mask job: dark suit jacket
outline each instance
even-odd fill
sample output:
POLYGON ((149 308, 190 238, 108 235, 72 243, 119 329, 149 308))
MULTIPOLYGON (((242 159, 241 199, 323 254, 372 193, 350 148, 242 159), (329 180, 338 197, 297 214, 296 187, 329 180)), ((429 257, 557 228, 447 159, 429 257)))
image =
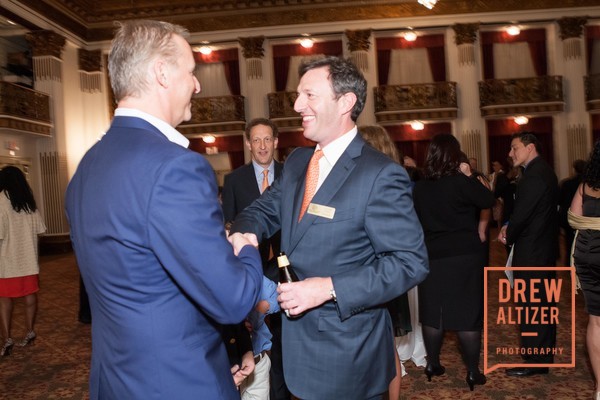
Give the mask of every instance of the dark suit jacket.
MULTIPOLYGON (((239 213, 261 195, 257 182, 252 161, 238 168, 225 176, 222 194, 222 205, 225 222, 232 222, 239 213)), ((227 325, 222 327, 222 334, 231 364, 239 364, 243 355, 248 351, 253 351, 250 334, 243 323, 236 325, 227 325)), ((276 256, 280 249, 280 233, 278 232, 272 237, 261 242, 259 246, 263 268, 263 274, 273 281, 278 282, 278 270, 275 262, 269 262, 269 254, 271 245, 276 256)), ((275 160, 274 164, 275 180, 279 177, 283 168, 282 164, 275 160)))
POLYGON ((89 150, 82 160, 67 190, 66 205, 76 257, 89 297, 92 315, 92 356, 90 378, 90 399, 199 399, 239 399, 217 324, 232 324, 242 321, 259 299, 262 275, 259 254, 252 246, 244 246, 237 258, 225 236, 214 173, 206 160, 198 154, 171 142, 157 128, 140 118, 116 116, 105 136, 89 150))
POLYGON ((536 157, 527 167, 518 183, 515 196, 514 208, 507 227, 507 244, 514 244, 513 266, 555 266, 558 255, 558 231, 559 233, 557 208, 558 202, 558 181, 555 173, 549 165, 540 157, 536 157))
POLYGON ((281 249, 286 252, 300 279, 311 277, 332 277, 337 296, 337 303, 329 301, 296 319, 283 319, 283 356, 285 379, 291 392, 302 399, 365 399, 383 393, 395 373, 391 319, 383 304, 405 292, 423 280, 429 270, 422 230, 413 207, 409 177, 403 167, 369 146, 358 134, 341 156, 311 202, 336 210, 332 218, 307 213, 299 224, 298 218, 304 190, 306 170, 314 148, 298 148, 287 158, 282 175, 265 194, 238 215, 232 229, 239 232, 252 232, 262 239, 281 229, 281 249))
MULTIPOLYGON (((223 211, 225 222, 232 222, 238 214, 248 206, 261 195, 257 182, 252 162, 238 168, 225 176, 222 194, 223 211)), ((270 264, 269 259, 270 246, 272 247, 274 256, 278 256, 280 249, 280 233, 279 231, 270 238, 261 242, 259 247, 265 275, 276 282, 278 281, 277 266, 273 260, 270 264)), ((282 163, 275 161, 274 165, 275 179, 278 179, 281 174, 283 167, 282 163)))

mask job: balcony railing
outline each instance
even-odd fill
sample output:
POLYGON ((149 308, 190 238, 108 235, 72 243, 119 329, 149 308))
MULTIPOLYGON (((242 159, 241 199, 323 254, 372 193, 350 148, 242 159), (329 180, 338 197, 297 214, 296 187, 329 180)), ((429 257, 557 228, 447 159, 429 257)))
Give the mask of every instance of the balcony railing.
POLYGON ((243 130, 245 126, 245 114, 244 97, 239 95, 233 95, 229 96, 203 97, 196 97, 192 99, 192 116, 191 120, 180 125, 179 129, 186 134, 243 130))
POLYGON ((45 135, 50 135, 52 126, 50 112, 50 99, 48 95, 22 86, 6 82, 0 82, 0 127, 13 129, 27 133, 31 133, 45 135))
POLYGON ((299 113, 294 110, 294 104, 297 98, 297 92, 275 92, 267 94, 269 110, 269 117, 280 127, 301 127, 301 119, 299 113))
POLYGON ((585 87, 585 91, 586 109, 593 113, 600 113, 600 74, 594 74, 592 75, 586 76, 584 81, 585 87))
POLYGON ((456 82, 436 82, 434 83, 403 85, 384 85, 374 88, 375 112, 378 121, 424 119, 451 119, 456 118, 457 112, 456 82))
POLYGON ((492 79, 479 82, 480 104, 482 116, 496 116, 529 113, 554 113, 563 111, 564 105, 561 76, 541 76, 537 77, 513 79, 492 79))

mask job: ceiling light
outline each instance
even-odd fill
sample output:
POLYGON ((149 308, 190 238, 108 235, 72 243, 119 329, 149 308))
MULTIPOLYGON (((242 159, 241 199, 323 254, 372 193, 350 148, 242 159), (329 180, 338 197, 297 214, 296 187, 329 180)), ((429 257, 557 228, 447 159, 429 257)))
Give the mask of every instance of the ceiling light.
POLYGON ((9 19, 6 19, 6 22, 10 25, 17 25, 16 23, 9 19))
POLYGON ((212 51, 211 47, 204 45, 199 48, 199 52, 204 55, 208 55, 212 53, 212 51))
POLYGON ((418 3, 424 6, 429 9, 432 9, 436 4, 438 0, 418 0, 418 3))
POLYGON ((412 129, 418 131, 420 131, 424 129, 424 123, 420 121, 412 121, 410 124, 412 129))
POLYGON ((516 25, 512 25, 508 27, 507 26, 506 31, 507 33, 512 36, 515 36, 520 34, 520 28, 516 25))
POLYGON ((514 118, 514 122, 519 125, 524 125, 528 123, 529 121, 529 119, 525 116, 517 116, 515 117, 514 118))
POLYGON ((402 33, 402 37, 407 41, 411 42, 416 40, 417 36, 417 35, 414 31, 410 30, 402 33))
POLYGON ((216 140, 215 136, 211 135, 204 135, 203 134, 202 139, 205 143, 210 144, 215 143, 216 140))
POLYGON ((300 40, 300 45, 305 48, 312 48, 314 43, 313 44, 313 40, 306 34, 304 34, 305 37, 300 40))

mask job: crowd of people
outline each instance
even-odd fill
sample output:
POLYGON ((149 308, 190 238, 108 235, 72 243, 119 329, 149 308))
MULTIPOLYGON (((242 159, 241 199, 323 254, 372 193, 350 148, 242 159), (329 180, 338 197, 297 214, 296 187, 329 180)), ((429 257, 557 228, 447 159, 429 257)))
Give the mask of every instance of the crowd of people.
MULTIPOLYGON (((191 97, 202 89, 194 74, 195 64, 185 28, 159 21, 132 21, 119 24, 108 59, 109 78, 118 104, 110 129, 85 155, 67 189, 66 206, 73 245, 90 304, 92 321, 91 399, 195 399, 200 395, 213 399, 366 399, 399 398, 402 367, 395 338, 410 335, 424 341, 425 374, 428 380, 446 373, 440 357, 445 331, 456 331, 465 366, 465 383, 471 391, 487 380, 480 367, 483 315, 484 270, 489 252, 489 221, 496 223, 498 238, 512 254, 512 266, 540 267, 514 273, 522 280, 553 278, 555 273, 544 268, 556 265, 559 231, 559 186, 555 172, 541 157, 536 135, 525 131, 513 135, 509 155, 510 169, 493 160, 491 176, 480 173, 474 160, 462 152, 458 141, 451 133, 433 136, 423 166, 419 169, 413 159, 400 154, 384 127, 356 127, 367 97, 367 82, 353 62, 337 57, 319 57, 302 63, 294 108, 302 118, 303 135, 316 145, 294 149, 281 164, 274 157, 279 138, 277 126, 266 118, 249 121, 244 138, 252 161, 227 175, 220 195, 210 163, 187 147, 190 142, 173 127, 191 118, 191 97), (278 284, 276 257, 284 251, 300 281, 278 284)), ((0 355, 9 356, 13 346, 10 325, 13 298, 25 297, 28 332, 18 344, 25 346, 33 341, 38 286, 37 235, 45 231, 29 186, 17 168, 7 167, 0 172, 0 329, 3 343, 0 355)), ((574 239, 574 258, 590 317, 586 342, 597 382, 600 369, 600 299, 598 242, 600 237, 600 144, 596 144, 592 157, 578 179, 567 220, 579 233, 574 239)), ((521 347, 532 350, 556 346, 556 325, 521 324, 521 347)), ((553 357, 525 351, 525 366, 506 370, 508 376, 523 377, 548 373, 553 357)), ((593 398, 600 399, 598 387, 593 398)))

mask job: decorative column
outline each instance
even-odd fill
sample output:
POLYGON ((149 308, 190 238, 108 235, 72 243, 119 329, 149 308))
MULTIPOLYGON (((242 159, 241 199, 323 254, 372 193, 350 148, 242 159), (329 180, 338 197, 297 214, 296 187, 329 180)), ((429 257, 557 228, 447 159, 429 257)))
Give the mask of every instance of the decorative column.
POLYGON ((364 30, 346 30, 345 33, 346 46, 349 53, 349 57, 362 72, 368 83, 367 98, 363 111, 359 117, 358 125, 369 125, 376 124, 373 88, 377 86, 377 76, 375 68, 369 68, 369 65, 376 65, 376 55, 370 41, 372 29, 366 29, 364 30))
MULTIPOLYGON (((241 86, 242 94, 246 99, 245 105, 246 121, 249 121, 254 118, 263 117, 268 118, 269 112, 266 99, 271 87, 271 72, 272 68, 267 68, 263 69, 262 65, 265 51, 263 45, 265 40, 265 36, 238 38, 242 55, 246 63, 240 63, 240 75, 247 78, 241 80, 241 86)), ((245 162, 251 161, 251 154, 245 145, 244 150, 245 162)))
POLYGON ((265 37, 263 36, 254 37, 240 38, 238 40, 241 47, 243 56, 246 61, 246 75, 248 80, 257 79, 262 79, 263 75, 262 68, 262 61, 264 54, 263 44, 265 37))
POLYGON ((370 46, 371 28, 366 30, 346 30, 345 34, 348 40, 347 42, 347 46, 350 53, 350 57, 354 62, 363 72, 367 72, 369 64, 368 61, 368 53, 370 46))
POLYGON ((446 35, 449 62, 448 63, 449 69, 448 73, 450 81, 455 81, 461 90, 457 91, 458 115, 455 125, 455 134, 461 143, 464 152, 470 157, 477 158, 480 170, 485 173, 489 169, 486 128, 485 121, 481 116, 479 97, 479 87, 478 82, 482 80, 481 65, 479 49, 475 44, 477 40, 479 28, 479 23, 455 24, 451 28, 454 32, 454 43, 449 42, 451 34, 446 35))
POLYGON ((78 49, 78 63, 79 67, 80 89, 83 92, 92 93, 101 91, 102 75, 102 69, 101 50, 89 51, 82 49, 78 49))
POLYGON ((32 49, 34 84, 34 89, 47 94, 51 97, 51 116, 54 127, 51 138, 38 140, 36 144, 39 157, 39 168, 43 201, 38 201, 46 222, 47 230, 46 234, 65 234, 70 231, 64 213, 64 195, 68 180, 67 176, 65 128, 63 78, 62 63, 62 52, 66 42, 65 38, 52 31, 31 31, 25 37, 32 49))
POLYGON ((557 21, 559 29, 559 36, 562 41, 562 46, 557 45, 557 63, 560 68, 558 74, 563 75, 563 87, 565 103, 565 110, 564 117, 559 115, 554 118, 556 127, 554 134, 555 148, 567 148, 567 159, 559 159, 560 176, 570 176, 572 162, 577 159, 587 159, 591 146, 592 137, 588 114, 586 113, 584 78, 586 74, 586 67, 582 49, 584 28, 588 19, 584 17, 563 17, 557 21), (562 59, 559 55, 562 48, 562 59))
MULTIPOLYGON (((73 97, 77 96, 81 100, 73 106, 79 106, 81 115, 77 122, 81 124, 77 129, 73 129, 69 126, 66 133, 67 139, 67 151, 69 160, 75 165, 89 148, 96 143, 106 129, 109 121, 109 114, 107 100, 107 92, 104 88, 103 58, 100 50, 89 51, 84 49, 77 49, 77 60, 79 80, 79 93, 72 93, 73 97)), ((69 125, 74 125, 77 121, 70 121, 69 125)))

